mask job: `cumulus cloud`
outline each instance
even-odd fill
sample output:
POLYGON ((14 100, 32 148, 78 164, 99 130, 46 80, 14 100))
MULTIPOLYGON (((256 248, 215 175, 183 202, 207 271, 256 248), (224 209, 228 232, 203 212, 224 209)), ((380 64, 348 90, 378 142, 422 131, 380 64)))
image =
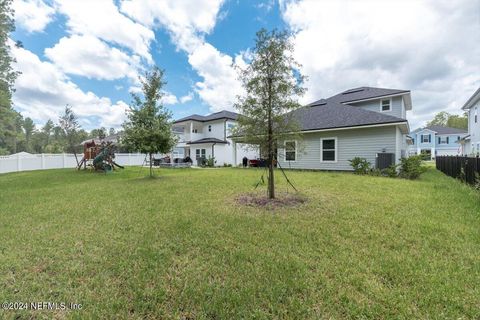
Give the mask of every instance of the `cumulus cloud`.
POLYGON ((164 92, 164 96, 162 97, 161 102, 166 105, 171 105, 176 104, 179 102, 176 96, 169 92, 164 92))
POLYGON ((192 92, 189 92, 189 94, 181 97, 180 100, 181 104, 186 103, 190 101, 193 100, 193 96, 194 97, 192 92))
POLYGON ((127 48, 145 59, 149 62, 153 61, 149 49, 150 44, 155 38, 153 31, 141 24, 133 21, 121 13, 112 0, 94 1, 62 0, 56 0, 56 4, 60 12, 67 16, 67 23, 68 31, 73 34, 87 35, 91 35, 101 39, 127 48))
POLYGON ((163 27, 167 29, 178 49, 185 51, 188 55, 188 60, 192 67, 203 80, 196 83, 194 89, 200 98, 210 107, 211 111, 218 111, 224 109, 232 110, 236 95, 241 92, 241 86, 237 79, 237 75, 234 69, 234 58, 221 52, 210 44, 204 41, 204 35, 212 31, 218 18, 220 9, 224 0, 169 1, 139 0, 124 0, 121 4, 121 10, 137 21, 152 27, 163 27))
POLYGON ((69 37, 64 37, 52 48, 46 48, 45 54, 56 66, 66 73, 78 75, 101 80, 112 80, 127 77, 135 80, 137 76, 137 71, 140 67, 140 58, 136 56, 131 57, 117 48, 113 48, 96 37, 89 35, 73 35, 69 37))
POLYGON ((237 79, 237 75, 233 66, 234 60, 228 55, 223 54, 214 47, 208 43, 205 43, 190 54, 188 60, 191 65, 199 74, 204 80, 195 84, 196 91, 202 99, 210 105, 212 111, 219 111, 225 109, 231 109, 237 94, 241 93, 242 89, 240 82, 237 79))
POLYGON ((461 105, 472 93, 479 84, 478 74, 480 63, 480 34, 478 30, 478 7, 475 1, 377 1, 373 0, 357 1, 321 1, 305 0, 303 1, 280 1, 283 18, 292 30, 297 32, 295 40, 295 57, 303 65, 302 72, 309 77, 308 92, 303 101, 308 102, 331 95, 349 88, 361 86, 377 86, 393 88, 408 89, 412 90, 413 110, 409 116, 413 126, 417 126, 432 118, 434 113, 442 110, 459 113, 461 105))
POLYGON ((39 32, 43 31, 48 24, 52 21, 55 10, 50 6, 46 4, 41 0, 14 0, 12 7, 15 12, 15 18, 17 25, 18 25, 30 33, 35 32, 39 32))
POLYGON ((142 0, 124 0, 121 4, 121 11, 139 22, 148 26, 153 27, 159 24, 167 28, 178 47, 183 50, 190 51, 202 43, 198 33, 209 33, 215 26, 217 15, 224 0, 192 0, 170 1, 142 0))
POLYGON ((114 104, 108 97, 100 97, 91 92, 84 92, 74 83, 68 79, 60 69, 50 62, 41 61, 38 56, 28 50, 12 46, 11 52, 16 59, 16 69, 22 71, 16 82, 16 91, 13 98, 14 103, 17 109, 21 111, 24 116, 30 117, 37 122, 44 122, 49 119, 56 121, 63 110, 66 104, 71 105, 74 111, 79 117, 88 130, 96 126, 91 124, 90 119, 93 117, 97 122, 99 126, 110 127, 116 127, 120 126, 125 118, 125 112, 128 106, 122 101, 118 101, 114 104))

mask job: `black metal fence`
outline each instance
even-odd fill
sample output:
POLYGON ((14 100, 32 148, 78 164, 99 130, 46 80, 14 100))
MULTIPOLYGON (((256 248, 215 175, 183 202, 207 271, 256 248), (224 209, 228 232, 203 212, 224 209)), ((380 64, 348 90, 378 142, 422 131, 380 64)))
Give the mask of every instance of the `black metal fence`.
POLYGON ((480 173, 480 157, 454 156, 436 156, 436 168, 444 173, 449 176, 460 179, 472 185, 476 183, 477 177, 480 173))

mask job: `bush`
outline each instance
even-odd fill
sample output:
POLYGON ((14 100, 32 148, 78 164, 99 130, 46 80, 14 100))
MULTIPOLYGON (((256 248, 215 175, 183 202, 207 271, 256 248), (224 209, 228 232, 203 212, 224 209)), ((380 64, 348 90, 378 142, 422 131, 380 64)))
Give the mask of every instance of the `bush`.
POLYGON ((397 169, 397 165, 396 165, 393 164, 388 167, 382 170, 383 175, 384 175, 391 178, 396 178, 398 176, 397 169))
POLYGON ((350 163, 353 168, 355 174, 359 174, 363 175, 369 173, 369 172, 371 168, 371 163, 366 160, 368 159, 357 157, 356 157, 351 160, 349 160, 350 163))
POLYGON ((410 179, 417 179, 420 175, 426 171, 426 167, 422 166, 423 161, 421 155, 415 155, 417 156, 413 156, 406 158, 404 158, 400 159, 401 162, 399 166, 400 167, 399 176, 403 178, 410 179))
POLYGON ((205 165, 207 167, 214 167, 216 162, 214 157, 209 156, 207 160, 206 158, 205 165))

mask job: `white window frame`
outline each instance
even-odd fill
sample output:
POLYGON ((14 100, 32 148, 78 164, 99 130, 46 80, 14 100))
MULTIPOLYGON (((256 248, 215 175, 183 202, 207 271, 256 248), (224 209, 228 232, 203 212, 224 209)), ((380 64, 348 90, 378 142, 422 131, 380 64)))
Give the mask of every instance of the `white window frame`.
MULTIPOLYGON (((337 137, 326 137, 320 139, 320 162, 325 163, 337 163, 338 161, 338 141, 337 137), (335 159, 334 161, 330 160, 323 160, 323 141, 326 140, 334 140, 335 142, 335 150, 334 148, 335 154, 335 159)), ((326 151, 331 151, 331 149, 327 149, 326 151)))
POLYGON ((439 144, 447 144, 447 136, 440 136, 440 140, 439 144))
POLYGON ((297 141, 295 140, 285 140, 284 143, 285 160, 285 162, 296 162, 297 160, 297 141), (295 146, 295 160, 287 160, 287 156, 286 155, 287 151, 286 144, 289 142, 293 142, 295 146))
POLYGON ((212 125, 208 125, 208 132, 211 132, 212 130, 212 125))
POLYGON ((388 98, 388 99, 380 99, 380 112, 388 112, 392 111, 392 98, 388 98), (383 101, 387 101, 388 100, 389 102, 389 109, 387 110, 383 110, 383 106, 382 103, 383 101))

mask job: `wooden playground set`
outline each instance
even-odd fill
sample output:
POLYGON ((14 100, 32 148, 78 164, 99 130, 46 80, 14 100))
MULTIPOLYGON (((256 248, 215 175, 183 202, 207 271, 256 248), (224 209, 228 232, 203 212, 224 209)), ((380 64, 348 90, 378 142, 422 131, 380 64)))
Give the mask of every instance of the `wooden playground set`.
POLYGON ((84 153, 82 158, 77 167, 78 170, 90 168, 96 171, 102 171, 106 173, 113 170, 117 167, 123 169, 124 167, 118 164, 114 161, 115 157, 115 144, 111 142, 100 141, 93 139, 83 142, 84 153))

